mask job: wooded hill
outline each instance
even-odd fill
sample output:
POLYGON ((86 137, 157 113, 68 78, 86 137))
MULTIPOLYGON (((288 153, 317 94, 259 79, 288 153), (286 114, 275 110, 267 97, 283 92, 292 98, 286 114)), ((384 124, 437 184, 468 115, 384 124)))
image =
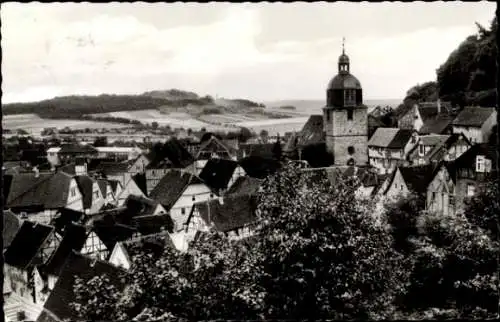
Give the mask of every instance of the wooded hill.
POLYGON ((497 66, 497 45, 496 41, 497 25, 497 18, 495 17, 488 28, 476 23, 477 33, 469 36, 451 53, 446 61, 437 69, 436 80, 417 85, 409 89, 403 103, 396 110, 396 115, 401 115, 416 103, 426 101, 435 101, 439 98, 443 101, 450 101, 452 105, 461 108, 468 105, 489 107, 496 106, 497 98, 496 86, 497 66))
MULTIPOLYGON (((43 118, 71 118, 80 117, 85 114, 106 113, 121 111, 156 109, 160 107, 170 107, 174 108, 190 106, 199 106, 201 107, 215 104, 213 98, 209 96, 200 97, 194 93, 174 89, 165 91, 153 91, 144 93, 140 95, 114 95, 104 94, 96 96, 64 96, 37 102, 2 104, 2 111, 3 115, 32 113, 37 114, 43 118)), ((235 106, 243 108, 259 106, 264 107, 260 104, 247 100, 240 99, 230 100, 235 106)))

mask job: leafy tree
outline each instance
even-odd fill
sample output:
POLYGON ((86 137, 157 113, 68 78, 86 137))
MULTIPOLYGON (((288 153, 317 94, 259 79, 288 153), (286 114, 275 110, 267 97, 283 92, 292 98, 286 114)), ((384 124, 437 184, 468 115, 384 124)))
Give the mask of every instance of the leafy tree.
POLYGON ((159 123, 155 121, 153 122, 152 123, 152 129, 154 130, 158 129, 159 124, 157 124, 159 123))
POLYGON ((498 217, 500 210, 498 184, 495 179, 491 178, 480 186, 479 192, 474 197, 465 200, 466 205, 464 213, 468 220, 473 224, 483 229, 488 233, 490 237, 494 239, 498 237, 498 217))
POLYGON ((106 147, 108 143, 107 140, 107 136, 97 137, 93 144, 95 148, 96 147, 106 147))
POLYGON ((258 231, 259 237, 252 253, 256 257, 252 268, 258 287, 249 294, 255 294, 254 302, 259 303, 259 294, 264 293, 262 315, 266 318, 352 319, 373 317, 373 313, 379 316, 383 316, 390 311, 393 296, 400 291, 402 269, 398 267, 399 255, 391 249, 391 235, 382 227, 375 225, 372 217, 360 210, 354 195, 353 183, 348 182, 332 187, 326 179, 314 180, 310 174, 300 172, 292 167, 288 167, 267 179, 259 203, 260 221, 262 225, 258 231))
POLYGON ((269 138, 269 132, 266 130, 264 129, 260 131, 259 136, 263 143, 267 143, 267 142, 269 138))
POLYGON ((476 318, 490 318, 496 316, 498 309, 498 288, 497 265, 498 242, 488 237, 482 229, 468 222, 463 215, 447 216, 429 214, 420 218, 418 226, 422 235, 414 241, 416 249, 412 256, 407 259, 414 264, 409 282, 411 283, 403 302, 404 310, 412 314, 437 309, 437 315, 445 312, 453 318, 471 319, 476 318))

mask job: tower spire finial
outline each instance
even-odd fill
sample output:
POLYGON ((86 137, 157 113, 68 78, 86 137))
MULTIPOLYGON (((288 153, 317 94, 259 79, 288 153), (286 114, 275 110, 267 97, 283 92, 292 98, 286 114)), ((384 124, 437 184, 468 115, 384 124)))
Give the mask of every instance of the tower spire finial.
POLYGON ((342 40, 342 54, 345 54, 345 37, 343 37, 342 40))

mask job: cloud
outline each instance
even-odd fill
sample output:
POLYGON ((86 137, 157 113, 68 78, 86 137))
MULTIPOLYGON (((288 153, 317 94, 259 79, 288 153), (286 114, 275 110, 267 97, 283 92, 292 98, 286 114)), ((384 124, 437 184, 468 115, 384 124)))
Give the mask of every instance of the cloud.
MULTIPOLYGON (((230 4, 207 6, 152 4, 142 6, 129 4, 100 5, 86 4, 22 4, 8 3, 2 6, 3 92, 3 101, 39 99, 45 91, 47 98, 56 95, 114 93, 137 93, 152 89, 181 88, 213 95, 240 96, 252 99, 323 99, 326 82, 337 73, 337 60, 341 50, 342 34, 347 38, 346 48, 352 63, 351 70, 360 80, 368 98, 400 98, 414 83, 435 79, 435 71, 466 36, 475 32, 474 20, 489 24, 483 20, 489 10, 473 8, 474 17, 456 19, 446 24, 445 18, 458 16, 459 6, 455 4, 438 10, 438 6, 433 6, 431 23, 426 24, 424 19, 411 19, 411 10, 390 5, 370 6, 331 4, 298 5, 270 4, 230 4), (390 19, 381 17, 383 13, 392 15, 390 19), (192 19, 205 22, 193 24, 192 19)), ((421 5, 419 12, 425 11, 421 5)))

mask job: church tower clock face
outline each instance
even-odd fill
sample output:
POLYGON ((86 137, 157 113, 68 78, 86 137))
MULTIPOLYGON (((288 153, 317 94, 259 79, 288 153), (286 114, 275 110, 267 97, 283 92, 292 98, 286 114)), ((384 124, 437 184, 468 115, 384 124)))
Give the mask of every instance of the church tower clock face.
POLYGON ((367 107, 363 105, 363 91, 359 81, 350 71, 350 60, 345 51, 343 43, 342 53, 338 59, 338 74, 332 78, 328 84, 326 92, 326 105, 323 109, 324 125, 324 129, 326 136, 326 142, 328 151, 334 156, 334 165, 361 165, 368 164, 368 132, 367 107))

